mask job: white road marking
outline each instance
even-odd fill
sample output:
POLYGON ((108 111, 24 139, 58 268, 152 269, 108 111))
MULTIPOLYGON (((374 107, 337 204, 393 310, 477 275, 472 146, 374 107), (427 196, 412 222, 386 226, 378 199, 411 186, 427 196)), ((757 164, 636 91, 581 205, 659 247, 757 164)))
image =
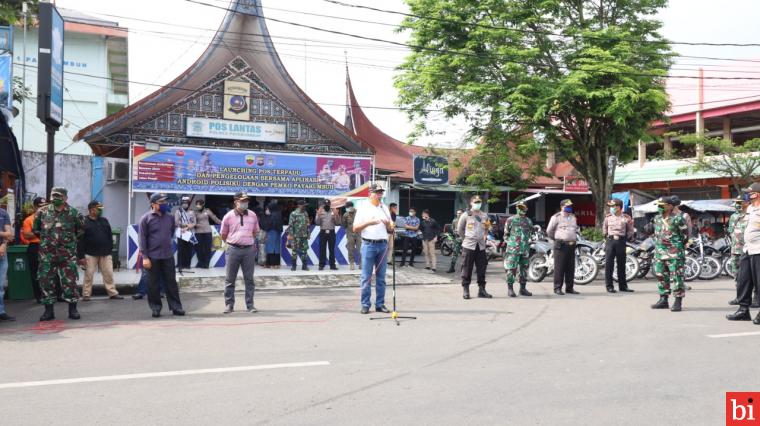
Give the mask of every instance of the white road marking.
POLYGON ((0 383, 0 390, 31 387, 98 382, 126 380, 193 375, 204 374, 222 373, 276 369, 325 366, 331 365, 329 361, 316 361, 314 362, 302 362, 246 366, 202 369, 170 371, 160 372, 128 374, 120 375, 102 376, 49 380, 8 383, 0 383))
POLYGON ((721 338, 736 337, 753 336, 760 335, 760 331, 755 331, 757 332, 747 332, 731 333, 725 334, 707 335, 707 337, 714 338, 721 338))

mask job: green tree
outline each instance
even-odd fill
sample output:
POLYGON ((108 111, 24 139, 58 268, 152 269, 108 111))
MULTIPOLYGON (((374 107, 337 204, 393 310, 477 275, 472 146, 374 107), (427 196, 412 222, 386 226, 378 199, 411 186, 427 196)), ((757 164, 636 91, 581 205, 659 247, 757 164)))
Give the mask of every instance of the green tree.
POLYGON ((733 185, 737 192, 753 182, 760 174, 760 137, 746 141, 741 145, 736 145, 728 139, 704 137, 693 134, 680 137, 682 143, 695 146, 699 144, 704 145, 704 156, 686 159, 688 165, 676 170, 680 174, 686 174, 700 172, 710 172, 722 177, 730 177, 733 185))
MULTIPOLYGON (((24 2, 23 0, 3 0, 0 4, 0 25, 11 25, 22 24, 23 22, 22 6, 24 2)), ((39 0, 26 0, 29 10, 29 14, 32 15, 37 14, 39 0)))
MULTIPOLYGON (((609 169, 610 156, 624 162, 633 158, 638 140, 644 138, 650 122, 661 117, 670 105, 663 84, 673 56, 668 43, 659 33, 662 24, 654 17, 667 0, 406 0, 411 11, 400 29, 409 30, 412 52, 401 66, 395 83, 400 93, 399 105, 409 108, 410 117, 422 128, 429 108, 440 108, 448 118, 463 117, 470 123, 471 136, 480 140, 479 149, 500 160, 516 162, 519 169, 529 160, 540 163, 536 155, 552 150, 558 161, 568 160, 589 183, 597 206, 597 223, 601 224, 604 213, 604 203, 611 194, 615 171, 609 169)), ((490 171, 481 168, 477 174, 489 175, 490 171)), ((515 177, 507 173, 494 179, 515 177)))

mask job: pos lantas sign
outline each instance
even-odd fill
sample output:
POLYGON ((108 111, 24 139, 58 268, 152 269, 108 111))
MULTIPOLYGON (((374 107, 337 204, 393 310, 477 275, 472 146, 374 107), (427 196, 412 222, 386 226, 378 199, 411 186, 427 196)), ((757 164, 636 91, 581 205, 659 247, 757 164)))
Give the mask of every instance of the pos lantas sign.
POLYGON ((439 156, 414 156, 413 162, 414 170, 414 184, 429 184, 448 185, 449 176, 448 169, 448 161, 446 158, 439 156))
POLYGON ((39 3, 39 46, 37 116, 44 124, 58 128, 62 123, 64 66, 63 62, 64 54, 64 21, 57 9, 50 3, 39 3))

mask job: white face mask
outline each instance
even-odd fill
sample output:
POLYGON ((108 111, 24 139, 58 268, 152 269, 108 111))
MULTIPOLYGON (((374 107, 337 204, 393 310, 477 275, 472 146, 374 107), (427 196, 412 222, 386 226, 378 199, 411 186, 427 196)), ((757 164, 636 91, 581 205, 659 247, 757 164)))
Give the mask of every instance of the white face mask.
POLYGON ((472 209, 478 211, 481 209, 482 203, 478 202, 472 204, 472 209))

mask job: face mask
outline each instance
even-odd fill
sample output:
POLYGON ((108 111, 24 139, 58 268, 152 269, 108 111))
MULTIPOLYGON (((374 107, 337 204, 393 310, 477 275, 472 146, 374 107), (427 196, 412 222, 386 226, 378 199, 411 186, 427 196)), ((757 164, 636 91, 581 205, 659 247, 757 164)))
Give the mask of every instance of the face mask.
POLYGON ((196 205, 195 209, 198 211, 201 211, 205 208, 201 205, 196 205))
POLYGON ((472 209, 478 211, 481 209, 482 203, 473 203, 472 205, 472 209))
POLYGON ((97 218, 98 217, 102 217, 103 213, 103 210, 102 209, 98 209, 96 213, 97 218))
POLYGON ((353 213, 355 210, 355 208, 351 207, 349 209, 348 207, 348 212, 349 212, 353 213))
POLYGON ((59 207, 63 206, 64 202, 63 199, 53 199, 52 202, 55 207, 59 207))
POLYGON ((413 211, 409 213, 411 217, 414 217, 416 214, 416 212, 413 212, 413 211))
POLYGON ((527 214, 527 210, 519 209, 518 210, 518 214, 521 216, 525 216, 527 214))
POLYGON ((610 213, 614 215, 617 213, 617 207, 611 207, 610 209, 610 213))
POLYGON ((265 215, 269 216, 270 214, 271 216, 271 212, 269 211, 265 211, 265 215))
POLYGON ((574 212, 573 211, 573 208, 570 206, 566 206, 563 208, 563 212, 570 213, 574 212))
POLYGON ((665 212, 665 207, 661 206, 659 208, 658 206, 658 211, 661 215, 662 214, 665 212))
POLYGON ((159 211, 164 214, 169 212, 170 211, 170 207, 169 204, 159 204, 159 211))
POLYGON ((189 208, 189 204, 185 203, 183 203, 182 206, 183 209, 187 210, 189 208))
POLYGON ((238 208, 240 210, 247 210, 248 208, 248 202, 240 202, 238 208))
POLYGON ((741 212, 742 210, 742 205, 738 204, 734 206, 736 207, 735 208, 736 212, 741 212))
POLYGON ((330 210, 330 206, 326 205, 324 207, 323 205, 323 209, 325 212, 329 212, 330 210))

